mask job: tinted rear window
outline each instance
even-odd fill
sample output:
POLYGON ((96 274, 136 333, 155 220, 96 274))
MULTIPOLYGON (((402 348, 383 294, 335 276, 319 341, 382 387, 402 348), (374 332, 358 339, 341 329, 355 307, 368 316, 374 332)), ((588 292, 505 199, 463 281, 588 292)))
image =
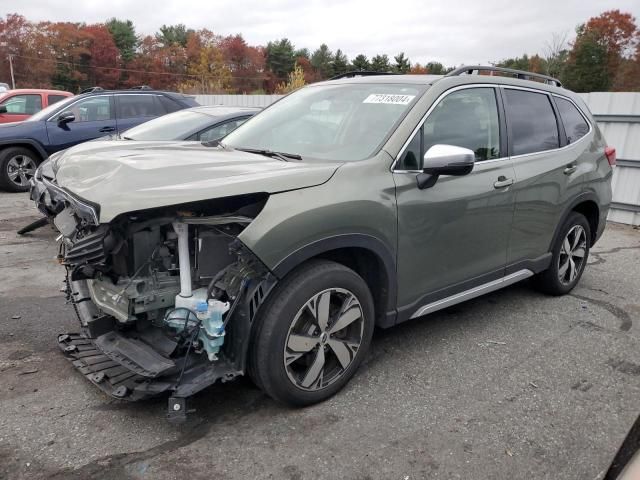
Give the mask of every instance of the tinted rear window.
POLYGON ((555 101, 565 128, 568 144, 573 143, 588 133, 589 129, 589 125, 573 103, 568 100, 556 96, 555 101))
POLYGON ((118 107, 118 118, 122 119, 140 117, 154 117, 162 115, 166 112, 164 110, 160 105, 157 99, 157 96, 149 94, 145 95, 126 94, 126 95, 117 95, 118 107))
POLYGON ((178 103, 168 97, 162 96, 157 97, 159 98, 161 104, 166 112, 166 113, 170 113, 175 112, 182 109, 182 107, 178 103))
POLYGON ((51 94, 53 95, 48 95, 48 104, 51 105, 56 103, 68 97, 63 95, 59 95, 51 94))
POLYGON ((507 117, 512 145, 512 155, 518 155, 548 150, 559 147, 559 137, 556 118, 548 95, 544 94, 521 90, 505 89, 507 117))

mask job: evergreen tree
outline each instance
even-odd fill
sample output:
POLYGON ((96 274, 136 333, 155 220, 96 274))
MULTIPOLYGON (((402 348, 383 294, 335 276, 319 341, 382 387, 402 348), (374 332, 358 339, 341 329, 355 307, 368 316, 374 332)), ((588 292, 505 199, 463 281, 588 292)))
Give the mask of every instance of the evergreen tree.
POLYGON ((438 75, 442 75, 445 74, 445 70, 444 65, 438 62, 430 62, 425 65, 426 70, 428 74, 438 75))
POLYGON ((367 71, 371 69, 371 67, 370 62, 369 62, 367 57, 363 54, 358 54, 353 60, 351 64, 354 71, 367 71))
POLYGON ((278 79, 285 80, 290 72, 294 70, 295 63, 294 48, 292 44, 286 37, 277 41, 271 41, 267 44, 266 51, 266 66, 278 79))
POLYGON ((562 80, 566 87, 577 92, 607 91, 611 83, 611 79, 608 70, 608 63, 607 46, 600 42, 597 33, 593 31, 586 31, 582 25, 577 31, 578 35, 569 56, 562 80))
POLYGON ((371 63, 371 70, 377 72, 388 72, 392 70, 392 68, 390 64, 388 55, 384 54, 382 55, 377 55, 372 58, 371 63))
POLYGON ((409 59, 405 57, 404 51, 394 57, 395 62, 394 71, 400 73, 405 74, 409 72, 411 67, 409 59))
POLYGON ((333 76, 333 65, 334 56, 326 44, 322 44, 312 55, 310 59, 311 64, 316 72, 318 73, 321 79, 326 79, 333 76))
POLYGON ((134 26, 132 21, 128 20, 119 20, 115 18, 112 18, 105 24, 112 36, 114 42, 120 53, 121 58, 124 62, 128 62, 133 59, 139 41, 136 35, 134 26))
POLYGON ((159 29, 160 31, 156 35, 156 39, 165 46, 178 45, 182 47, 186 47, 189 34, 195 33, 192 29, 187 29, 184 24, 178 24, 176 25, 164 25, 159 29))
POLYGON ((349 67, 348 57, 339 49, 338 49, 335 54, 332 65, 334 75, 338 75, 347 72, 349 67))
POLYGON ((310 53, 308 48, 300 48, 302 49, 297 49, 294 53, 295 58, 304 58, 308 60, 310 57, 310 53))

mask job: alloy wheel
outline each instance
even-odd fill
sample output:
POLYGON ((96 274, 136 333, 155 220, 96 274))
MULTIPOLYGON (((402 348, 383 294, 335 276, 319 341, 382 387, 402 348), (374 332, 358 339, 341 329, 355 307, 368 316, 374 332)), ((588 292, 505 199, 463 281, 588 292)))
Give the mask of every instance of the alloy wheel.
POLYGON ((30 179, 34 176, 36 168, 36 162, 31 158, 25 155, 16 155, 9 159, 7 166, 7 173, 9 178, 16 186, 23 187, 28 186, 30 179))
POLYGON ((558 260, 558 277, 561 283, 565 285, 571 284, 579 274, 584 266, 587 248, 587 242, 585 229, 580 225, 574 225, 567 234, 562 244, 558 260))
POLYGON ((330 385, 341 377, 353 361, 362 342, 364 331, 364 318, 362 306, 354 294, 346 289, 334 288, 317 293, 300 308, 289 327, 284 350, 284 361, 287 374, 292 383, 302 390, 317 391, 330 385))

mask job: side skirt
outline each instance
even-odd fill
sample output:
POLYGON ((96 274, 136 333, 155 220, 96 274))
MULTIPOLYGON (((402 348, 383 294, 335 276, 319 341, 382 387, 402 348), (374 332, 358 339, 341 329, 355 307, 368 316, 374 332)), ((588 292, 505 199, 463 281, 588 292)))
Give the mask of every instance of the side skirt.
POLYGON ((410 317, 411 319, 425 315, 471 299, 502 288, 530 277, 535 274, 532 270, 523 269, 497 280, 495 280, 479 286, 425 305, 420 308, 410 317))

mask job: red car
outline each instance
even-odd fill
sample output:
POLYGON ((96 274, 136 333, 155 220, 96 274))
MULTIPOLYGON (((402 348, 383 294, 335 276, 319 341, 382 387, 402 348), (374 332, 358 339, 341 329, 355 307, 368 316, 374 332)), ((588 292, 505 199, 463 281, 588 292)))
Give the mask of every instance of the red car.
POLYGON ((32 89, 16 89, 0 93, 0 124, 5 123, 22 121, 46 107, 74 94, 69 92, 56 90, 32 89))

